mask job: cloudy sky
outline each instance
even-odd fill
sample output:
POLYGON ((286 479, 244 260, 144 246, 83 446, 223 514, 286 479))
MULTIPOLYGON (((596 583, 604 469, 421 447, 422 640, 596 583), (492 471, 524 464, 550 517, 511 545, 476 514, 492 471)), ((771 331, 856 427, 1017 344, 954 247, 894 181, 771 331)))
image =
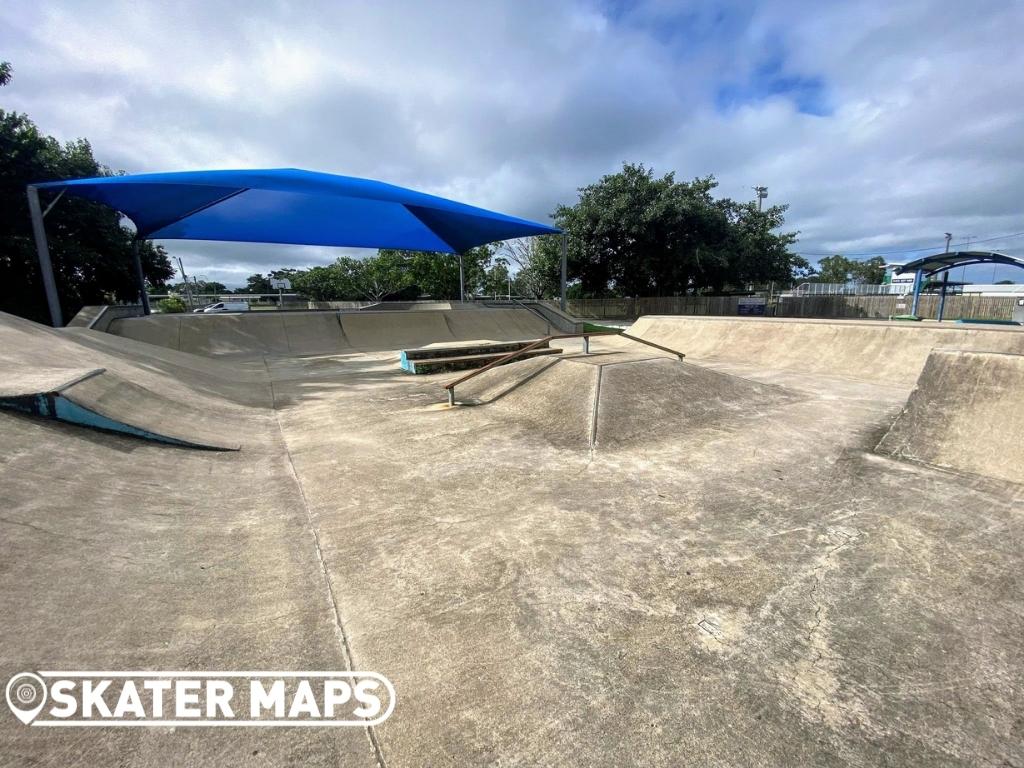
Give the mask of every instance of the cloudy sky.
MULTIPOLYGON (((576 189, 632 160, 687 178, 715 173, 723 195, 749 199, 756 183, 769 187, 769 201, 790 203, 789 224, 802 233, 797 249, 806 254, 867 254, 943 245, 943 231, 954 232, 954 244, 1024 232, 1024 4, 1018 0, 803 2, 784 0, 598 2, 541 0, 396 2, 296 1, 117 2, 8 0, 0 5, 0 58, 14 65, 14 82, 0 91, 0 108, 25 112, 46 132, 63 139, 87 137, 101 163, 130 172, 218 168, 297 167, 379 179, 544 222, 556 203, 573 201, 576 189)), ((166 242, 190 272, 237 286, 252 272, 329 262, 336 254, 328 249, 166 242)), ((991 240, 982 246, 1024 256, 1024 237, 991 240)))

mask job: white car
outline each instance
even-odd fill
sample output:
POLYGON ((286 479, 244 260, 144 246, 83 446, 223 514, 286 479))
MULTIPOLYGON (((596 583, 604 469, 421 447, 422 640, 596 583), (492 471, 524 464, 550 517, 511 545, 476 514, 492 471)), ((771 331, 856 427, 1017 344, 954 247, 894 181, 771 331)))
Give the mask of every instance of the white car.
POLYGON ((194 313, 211 313, 234 312, 246 312, 251 310, 248 301, 223 301, 214 303, 198 309, 193 310, 194 313))

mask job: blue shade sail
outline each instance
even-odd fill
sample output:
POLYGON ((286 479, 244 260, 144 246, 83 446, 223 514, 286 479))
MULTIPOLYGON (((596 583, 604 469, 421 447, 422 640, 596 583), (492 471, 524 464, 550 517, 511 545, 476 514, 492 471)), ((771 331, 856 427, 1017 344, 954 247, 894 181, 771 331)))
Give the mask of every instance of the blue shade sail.
POLYGON ((498 213, 377 181, 294 169, 224 170, 128 175, 41 183, 35 186, 103 203, 125 214, 136 226, 139 238, 233 241, 459 252, 490 242, 535 235, 560 233, 556 227, 498 213))

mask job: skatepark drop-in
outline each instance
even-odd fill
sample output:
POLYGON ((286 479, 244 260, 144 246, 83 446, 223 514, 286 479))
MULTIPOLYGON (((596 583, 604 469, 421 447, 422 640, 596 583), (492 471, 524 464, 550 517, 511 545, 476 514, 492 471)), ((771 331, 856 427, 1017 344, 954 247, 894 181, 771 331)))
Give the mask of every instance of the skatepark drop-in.
POLYGON ((31 408, 0 409, 3 443, 3 674, 29 669, 363 669, 387 675, 398 693, 395 714, 374 729, 42 729, 0 724, 1 752, 14 762, 92 765, 115 759, 134 764, 255 760, 314 765, 733 765, 1016 764, 1024 760, 1024 613, 1021 609, 1023 332, 1013 328, 681 317, 642 317, 628 332, 687 355, 685 360, 617 336, 559 343, 562 352, 496 367, 459 386, 457 407, 448 407, 443 385, 458 373, 410 374, 400 368, 399 351, 422 346, 532 340, 550 335, 549 325, 523 308, 118 318, 106 333, 77 326, 58 330, 0 315, 0 400, 63 396, 103 416, 176 442, 39 417, 31 408))

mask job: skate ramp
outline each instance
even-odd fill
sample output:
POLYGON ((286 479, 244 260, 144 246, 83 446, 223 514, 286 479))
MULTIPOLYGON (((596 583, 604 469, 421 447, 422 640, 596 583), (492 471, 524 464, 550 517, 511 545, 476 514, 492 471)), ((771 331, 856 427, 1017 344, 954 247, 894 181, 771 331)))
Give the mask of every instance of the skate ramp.
POLYGON ((319 355, 343 353, 351 350, 351 344, 341 326, 339 314, 334 312, 326 313, 285 313, 283 317, 284 327, 289 353, 295 355, 319 355))
POLYGON ((1020 483, 1024 480, 1024 356, 998 353, 940 350, 931 354, 905 407, 877 448, 877 452, 895 457, 1020 483))
POLYGON ((954 327, 878 321, 865 322, 660 316, 645 316, 637 320, 629 330, 630 334, 682 351, 692 358, 749 364, 766 369, 843 376, 881 383, 912 386, 920 374, 931 351, 936 348, 975 349, 1024 354, 1024 332, 1014 328, 988 328, 954 327))
POLYGON ((139 341, 195 354, 210 356, 256 354, 289 354, 288 337, 285 326, 284 313, 262 313, 189 315, 155 315, 137 318, 123 318, 112 321, 108 332, 139 341))
POLYGON ((266 367, 261 360, 210 359, 83 328, 55 329, 0 312, 0 386, 10 397, 40 395, 65 390, 73 377, 67 377, 67 372, 104 371, 96 381, 81 381, 73 387, 75 401, 104 415, 172 438, 216 448, 233 448, 239 444, 251 445, 264 428, 260 425, 270 417, 273 397, 266 367), (163 422, 153 421, 159 412, 169 414, 163 422), (107 389, 97 390, 101 383, 107 389))
POLYGON ((240 446, 227 440, 212 427, 208 414, 200 413, 186 403, 178 402, 134 384, 102 368, 88 369, 62 368, 8 367, 0 379, 0 407, 36 416, 108 432, 115 432, 158 442, 187 447, 214 450, 238 450, 240 446))
POLYGON ((215 315, 153 315, 146 317, 116 319, 110 324, 109 333, 154 345, 209 357, 307 356, 391 350, 473 340, 510 341, 539 338, 548 334, 549 325, 526 309, 458 309, 460 310, 326 312, 256 312, 215 315))
POLYGON ((452 334, 445 320, 447 311, 421 311, 376 312, 363 310, 357 313, 347 313, 341 316, 341 325, 353 348, 363 351, 371 351, 425 346, 429 344, 457 340, 452 334))
POLYGON ((458 339, 486 339, 494 341, 516 341, 540 338, 555 332, 547 322, 532 312, 518 308, 495 308, 497 309, 453 311, 445 314, 452 336, 458 339))
POLYGON ((785 388, 749 380, 666 358, 643 358, 617 353, 602 355, 529 360, 488 371, 458 388, 458 403, 484 408, 495 420, 516 425, 557 447, 608 450, 646 449, 670 442, 702 441, 727 432, 745 428, 775 409, 801 400, 803 396, 785 388))

